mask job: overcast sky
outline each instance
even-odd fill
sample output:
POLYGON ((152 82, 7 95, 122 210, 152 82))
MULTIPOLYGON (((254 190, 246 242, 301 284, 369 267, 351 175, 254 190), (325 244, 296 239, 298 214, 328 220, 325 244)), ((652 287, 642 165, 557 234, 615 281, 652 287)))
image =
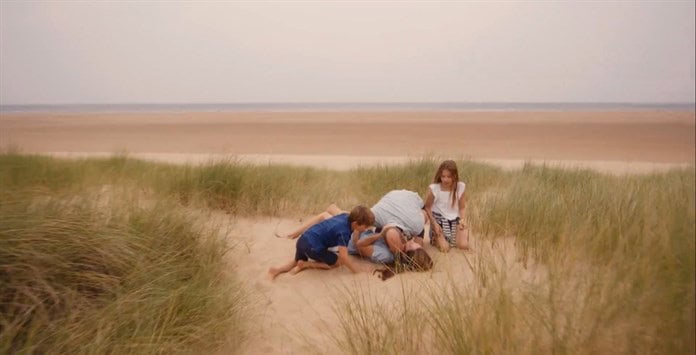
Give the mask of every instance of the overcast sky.
POLYGON ((353 102, 693 102, 695 97, 694 65, 695 39, 694 2, 520 2, 500 3, 440 2, 299 2, 143 2, 14 2, 2 0, 0 7, 0 104, 124 103, 353 102))

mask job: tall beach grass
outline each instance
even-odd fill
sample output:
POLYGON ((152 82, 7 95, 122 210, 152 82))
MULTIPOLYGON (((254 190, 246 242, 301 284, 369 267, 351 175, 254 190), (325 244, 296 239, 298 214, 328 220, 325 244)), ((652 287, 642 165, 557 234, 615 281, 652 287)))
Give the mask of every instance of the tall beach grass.
POLYGON ((111 190, 47 193, 44 188, 25 186, 24 190, 3 188, 0 192, 0 329, 0 353, 168 353, 213 348, 226 343, 244 343, 245 306, 250 304, 243 287, 233 277, 223 276, 226 268, 222 258, 228 247, 215 230, 203 225, 180 207, 165 200, 144 202, 128 187, 115 187, 111 190))
MULTIPOLYGON (((521 170, 504 173, 481 191, 475 184, 471 184, 470 215, 477 247, 474 268, 475 282, 464 283, 454 279, 424 281, 419 286, 424 291, 408 297, 410 304, 423 306, 427 311, 416 314, 407 310, 396 311, 377 294, 366 296, 360 291, 351 292, 343 301, 353 310, 341 320, 345 330, 337 342, 350 344, 350 352, 356 354, 389 352, 395 338, 408 343, 404 348, 409 349, 422 342, 420 353, 468 354, 609 353, 651 353, 692 354, 695 350, 695 232, 694 169, 678 169, 665 173, 635 176, 612 176, 581 169, 562 169, 528 165, 521 170), (500 237, 514 238, 518 255, 516 260, 504 260, 500 237), (434 336, 399 338, 424 327, 434 336), (518 271, 534 267, 534 278, 520 278, 518 271), (384 322, 383 332, 373 331, 374 323, 384 322), (369 333, 373 336, 366 340, 355 334, 369 333)), ((392 300, 397 306, 403 299, 392 300)))
MULTIPOLYGON (((469 225, 476 245, 472 282, 445 280, 424 281, 407 302, 422 306, 413 310, 397 298, 392 305, 378 295, 358 291, 336 306, 341 327, 332 335, 338 346, 350 353, 694 353, 694 167, 657 174, 614 176, 583 169, 559 169, 529 164, 520 170, 506 171, 484 164, 458 160, 461 179, 467 183, 469 225), (503 241, 514 239, 517 256, 515 260, 501 258, 503 241), (534 270, 534 278, 518 270, 534 270)), ((277 165, 253 166, 234 161, 220 161, 200 166, 178 166, 137 161, 121 155, 109 159, 84 159, 77 162, 9 153, 0 155, 0 186, 4 186, 0 228, 4 250, 35 250, 23 244, 40 225, 39 241, 51 236, 61 242, 38 248, 48 258, 45 265, 88 264, 74 255, 103 255, 90 249, 116 245, 113 255, 149 255, 139 237, 186 230, 167 212, 189 208, 222 210, 235 215, 309 216, 334 203, 346 208, 359 203, 372 205, 388 190, 406 188, 424 194, 439 161, 434 158, 419 159, 403 165, 364 167, 345 172, 277 165), (91 206, 84 192, 125 186, 146 194, 151 201, 175 201, 166 208, 154 206, 134 209, 139 204, 119 193, 117 198, 91 206), (66 235, 81 235, 90 240, 77 239, 63 246, 66 235), (123 240, 136 241, 135 251, 115 242, 123 240)), ((3 310, 3 329, 15 329, 14 333, 3 330, 2 346, 14 350, 18 345, 43 347, 46 339, 56 339, 72 329, 102 340, 103 334, 125 334, 123 338, 112 338, 103 349, 152 352, 174 348, 170 343, 194 344, 195 340, 179 338, 179 315, 201 320, 201 330, 213 326, 194 312, 171 312, 148 317, 153 322, 139 325, 125 315, 125 320, 100 312, 151 302, 165 306, 163 292, 136 292, 141 301, 112 305, 117 296, 104 290, 121 289, 126 267, 117 263, 95 280, 62 275, 46 278, 57 282, 54 287, 47 280, 28 286, 21 282, 42 280, 43 270, 28 261, 34 253, 0 257, 3 270, 9 270, 10 259, 15 265, 27 265, 24 273, 4 271, 3 282, 17 282, 28 289, 38 286, 40 296, 28 312, 3 310), (61 320, 82 309, 98 309, 91 319, 112 331, 89 332, 94 326, 48 326, 53 332, 37 336, 38 323, 57 315, 61 320), (55 288, 67 289, 77 300, 54 302, 55 288), (123 330, 145 329, 143 338, 123 330), (112 339, 135 339, 127 342, 131 348, 112 339), (47 304, 56 312, 40 309, 47 304)), ((164 279, 187 280, 195 269, 198 277, 219 288, 216 252, 200 252, 199 240, 215 240, 200 235, 196 230, 172 234, 175 240, 186 240, 190 253, 171 252, 182 258, 141 258, 161 266, 177 262, 193 263, 180 278, 165 272, 164 279)), ((208 294, 211 310, 234 298, 229 290, 208 294)), ((3 307, 22 303, 3 298, 3 307)), ((407 275, 386 282, 408 281, 407 275)), ((122 258, 99 257, 105 261, 122 258)))

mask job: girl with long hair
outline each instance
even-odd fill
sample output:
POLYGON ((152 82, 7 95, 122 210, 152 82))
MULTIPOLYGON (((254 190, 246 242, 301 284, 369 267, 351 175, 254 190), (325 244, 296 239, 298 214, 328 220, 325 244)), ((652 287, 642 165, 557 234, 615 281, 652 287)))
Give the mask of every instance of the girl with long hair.
POLYGON ((437 170, 432 183, 429 187, 426 196, 425 209, 430 221, 430 241, 445 253, 451 247, 456 247, 465 250, 469 250, 469 233, 465 218, 466 198, 465 192, 466 186, 464 182, 460 181, 456 163, 452 160, 445 160, 440 165, 437 170))

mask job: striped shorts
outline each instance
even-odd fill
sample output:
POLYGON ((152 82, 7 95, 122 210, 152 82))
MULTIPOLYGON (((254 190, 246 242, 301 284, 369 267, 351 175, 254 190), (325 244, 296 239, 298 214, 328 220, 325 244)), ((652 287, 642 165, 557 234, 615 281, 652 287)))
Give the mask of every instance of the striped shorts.
MULTIPOLYGON (((431 212, 435 220, 442 229, 443 235, 448 242, 451 247, 456 247, 456 238, 457 230, 460 220, 459 216, 453 220, 449 220, 444 217, 436 212, 431 212)), ((434 243, 434 233, 431 227, 430 233, 431 243, 435 244, 434 243)))

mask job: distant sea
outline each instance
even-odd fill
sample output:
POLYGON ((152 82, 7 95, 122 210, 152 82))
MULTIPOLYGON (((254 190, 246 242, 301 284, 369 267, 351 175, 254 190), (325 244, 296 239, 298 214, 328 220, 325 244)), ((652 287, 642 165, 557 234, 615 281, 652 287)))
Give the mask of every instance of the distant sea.
POLYGON ((113 113, 174 112, 283 112, 288 111, 301 112, 324 111, 439 111, 444 112, 479 111, 680 111, 684 112, 695 111, 696 103, 507 103, 503 102, 469 103, 461 103, 454 103, 230 103, 148 104, 75 104, 0 105, 0 112, 5 113, 113 113))

